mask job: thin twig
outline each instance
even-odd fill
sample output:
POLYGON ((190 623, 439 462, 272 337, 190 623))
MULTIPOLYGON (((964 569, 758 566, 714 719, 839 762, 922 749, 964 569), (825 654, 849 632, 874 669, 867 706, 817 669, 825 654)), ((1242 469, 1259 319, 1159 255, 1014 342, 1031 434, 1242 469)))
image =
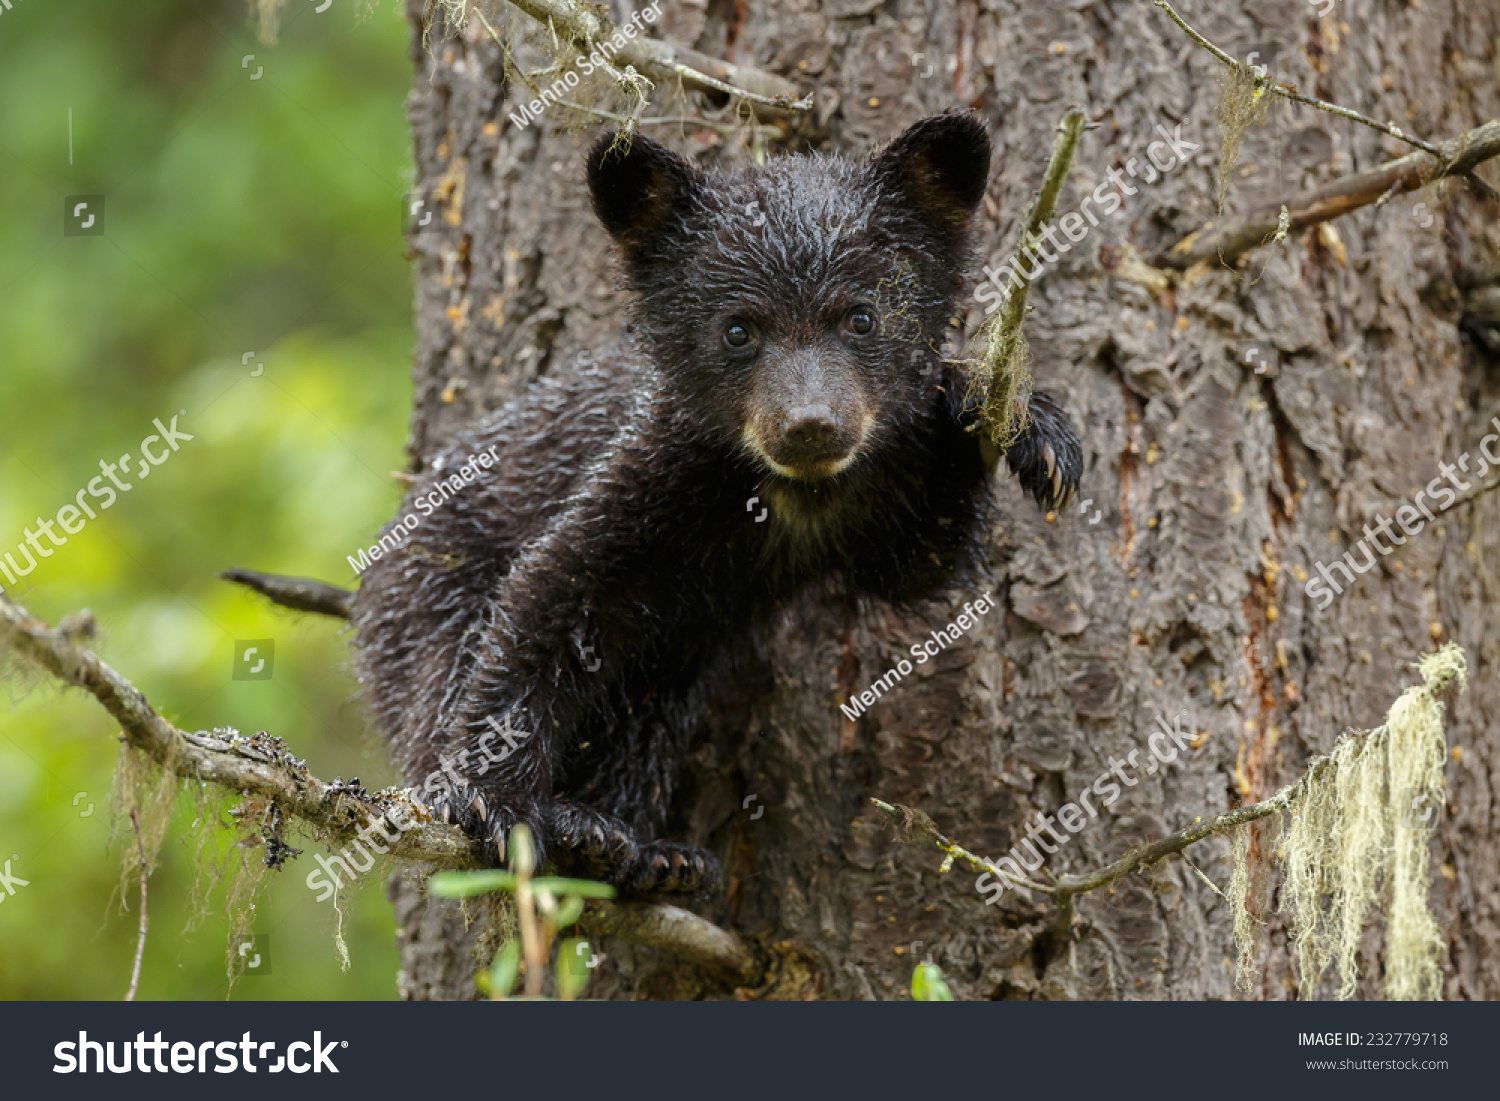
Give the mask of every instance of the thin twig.
POLYGON ((1436 157, 1424 152, 1414 152, 1369 171, 1344 178, 1281 202, 1266 202, 1242 218, 1230 223, 1208 222, 1156 258, 1157 266, 1184 270, 1200 262, 1231 261, 1265 242, 1277 229, 1281 205, 1288 207, 1291 227, 1299 229, 1326 222, 1382 200, 1392 192, 1411 192, 1441 177, 1457 175, 1500 154, 1500 120, 1492 120, 1444 144, 1436 157))
POLYGON ((991 441, 997 448, 1007 447, 1015 413, 1004 408, 1005 392, 1017 393, 1011 377, 1018 368, 1016 360, 1032 277, 1025 264, 1018 262, 1022 252, 1030 257, 1032 271, 1041 272, 1034 250, 1040 245, 1042 231, 1051 218, 1087 120, 1082 107, 1069 107, 1058 126, 1043 178, 1023 224, 1013 269, 1015 284, 989 337, 982 368, 988 373, 985 409, 992 412, 998 402, 1003 408, 987 417, 985 424, 991 441))
POLYGON ((1374 202, 1373 206, 1376 210, 1382 207, 1397 194, 1401 186, 1402 181, 1398 179, 1374 202))
POLYGON ((1189 859, 1185 853, 1180 851, 1176 854, 1179 860, 1195 873, 1201 881, 1205 883, 1213 892, 1229 902, 1229 896, 1214 883, 1212 879, 1203 872, 1189 859))
POLYGON ((8 648, 67 684, 88 690, 119 723, 125 742, 176 775, 224 786, 265 800, 343 842, 351 840, 371 821, 393 814, 410 823, 391 844, 391 852, 398 858, 429 861, 451 867, 483 866, 483 846, 456 828, 436 820, 410 789, 396 789, 361 798, 351 794, 348 785, 327 783, 317 778, 276 739, 261 735, 246 737, 228 727, 187 733, 161 717, 137 688, 90 651, 79 646, 0 592, 0 655, 8 648))
MULTIPOLYGON (((685 87, 698 91, 716 91, 775 112, 794 114, 807 112, 813 103, 811 94, 799 98, 797 86, 779 76, 748 67, 738 66, 668 42, 638 34, 613 53, 613 63, 628 67, 658 83, 679 78, 685 87)), ((588 58, 620 29, 585 5, 571 0, 510 0, 513 5, 588 58)), ((491 36, 499 41, 498 35, 476 7, 475 12, 491 36)), ((627 79, 610 64, 603 66, 620 80, 627 79)))
POLYGON ((1049 885, 1023 880, 1002 871, 989 861, 976 856, 939 832, 930 818, 921 811, 872 799, 873 804, 892 816, 904 840, 932 839, 948 856, 947 866, 955 856, 965 860, 977 870, 988 872, 1011 885, 1037 891, 1062 902, 1076 895, 1090 892, 1109 885, 1140 868, 1149 866, 1198 842, 1249 822, 1266 817, 1283 809, 1306 779, 1306 772, 1303 777, 1265 801, 1243 807, 1195 824, 1168 837, 1134 850, 1108 866, 1086 875, 1060 875, 1049 885))
MULTIPOLYGON (((1380 122, 1345 107, 1304 94, 1289 85, 1275 82, 1257 72, 1254 67, 1235 58, 1217 46, 1189 25, 1171 6, 1166 0, 1153 0, 1190 38, 1209 51, 1223 64, 1254 79, 1258 87, 1290 101, 1306 105, 1364 125, 1392 137, 1415 146, 1436 157, 1443 157, 1443 151, 1437 146, 1407 133, 1392 125, 1380 122)), ((1500 196, 1492 186, 1469 168, 1454 173, 1444 172, 1440 175, 1461 175, 1487 200, 1496 201, 1500 196)))
POLYGON ((1365 125, 1436 155, 1439 151, 1435 146, 1388 124, 1384 124, 1344 107, 1306 95, 1287 85, 1274 82, 1256 72, 1254 67, 1230 55, 1193 28, 1178 14, 1166 0, 1153 0, 1190 38, 1209 51, 1223 64, 1254 79, 1258 85, 1283 98, 1310 106, 1365 125))
POLYGON ((871 802, 878 808, 892 816, 902 840, 910 842, 920 839, 931 840, 947 855, 939 871, 949 871, 955 858, 964 860, 977 871, 988 872, 1013 886, 1026 890, 1034 890, 1049 895, 1056 895, 1053 887, 1016 877, 1001 870, 987 860, 972 853, 938 831, 932 819, 923 812, 898 804, 889 804, 872 797, 871 802))
POLYGON ((221 579, 241 584, 283 606, 299 611, 349 618, 355 592, 310 579, 281 576, 243 569, 231 569, 218 574, 221 579))
POLYGON ((1484 494, 1489 492, 1500 486, 1500 481, 1496 481, 1488 484, 1477 487, 1473 490, 1455 501, 1455 505, 1469 503, 1473 501, 1484 494))
MULTIPOLYGON (((683 116, 666 116, 633 118, 566 100, 557 101, 557 107, 583 113, 622 125, 646 126, 672 124, 693 126, 713 130, 721 134, 733 134, 752 124, 738 123, 726 123, 701 117, 683 116)), ((776 126, 754 125, 755 130, 777 132, 776 126)))
POLYGON ((1190 38, 1209 51, 1224 64, 1236 69, 1249 68, 1210 41, 1185 22, 1166 0, 1153 0, 1190 38))
POLYGON ((148 863, 143 844, 138 808, 132 808, 130 814, 137 843, 140 865, 140 891, 138 940, 130 984, 124 1000, 130 1002, 134 1000, 138 987, 147 939, 148 925, 147 895, 148 885, 148 863))
MULTIPOLYGON (((227 726, 208 732, 186 733, 160 716, 136 687, 61 630, 54 630, 0 591, 0 659, 9 649, 66 684, 89 691, 118 722, 125 742, 176 775, 262 798, 323 834, 334 844, 347 843, 372 822, 387 821, 390 853, 395 858, 450 868, 483 867, 486 846, 454 826, 438 821, 410 788, 363 793, 318 779, 276 739, 261 735, 247 738, 227 726)), ((749 973, 754 962, 737 938, 707 920, 675 907, 640 902, 615 914, 618 903, 606 902, 588 910, 580 921, 587 930, 597 926, 626 940, 641 926, 640 907, 662 910, 662 918, 649 929, 653 938, 640 940, 730 973, 749 973)), ((275 601, 296 587, 266 584, 266 595, 275 601)), ((297 581, 260 575, 272 581, 297 581)), ((333 610, 310 609, 337 616, 333 610)))

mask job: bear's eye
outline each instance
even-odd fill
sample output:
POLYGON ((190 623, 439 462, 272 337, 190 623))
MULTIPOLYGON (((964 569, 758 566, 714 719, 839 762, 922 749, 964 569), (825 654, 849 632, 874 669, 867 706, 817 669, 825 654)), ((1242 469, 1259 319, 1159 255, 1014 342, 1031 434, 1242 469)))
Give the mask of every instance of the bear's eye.
POLYGON ((875 329, 875 319, 873 313, 868 307, 858 306, 853 309, 846 320, 845 326, 848 331, 857 335, 867 335, 875 329))
POLYGON ((726 328, 724 334, 724 340, 732 348, 742 348, 748 345, 752 339, 752 334, 748 326, 740 322, 731 322, 726 328))

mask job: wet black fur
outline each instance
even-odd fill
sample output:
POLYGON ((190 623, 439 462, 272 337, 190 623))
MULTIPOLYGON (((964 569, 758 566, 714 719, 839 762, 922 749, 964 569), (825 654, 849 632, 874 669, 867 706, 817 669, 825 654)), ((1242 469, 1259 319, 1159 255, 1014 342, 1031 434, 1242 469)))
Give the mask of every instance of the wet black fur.
MULTIPOLYGON (((716 885, 717 862, 702 850, 658 838, 684 749, 712 693, 708 671, 732 659, 758 625, 817 583, 888 601, 914 602, 938 593, 977 558, 990 477, 962 406, 965 378, 937 353, 967 257, 969 222, 989 174, 989 138, 972 115, 956 112, 920 122, 874 158, 792 157, 734 174, 706 173, 641 136, 622 154, 607 135, 590 153, 588 169, 596 213, 621 246, 636 300, 637 336, 593 364, 548 377, 457 440, 411 491, 423 495, 471 454, 493 445, 501 459, 365 573, 354 608, 362 689, 408 780, 420 786, 446 756, 468 749, 459 787, 427 796, 442 812, 502 848, 506 829, 527 822, 545 853, 566 868, 605 876, 633 891, 698 890, 716 885), (873 415, 869 435, 849 469, 816 483, 778 476, 747 450, 742 431, 749 416, 774 417, 766 396, 781 370, 815 370, 830 363, 873 415), (727 353, 721 334, 729 316, 754 316, 767 336, 759 367, 727 353), (480 772, 479 739, 507 716, 526 737, 517 751, 480 772), (877 305, 881 329, 862 341, 839 338, 838 325, 854 301, 877 305)), ((1045 505, 1055 496, 1042 445, 1050 443, 1065 491, 1075 487, 1082 463, 1075 435, 1055 403, 1038 393, 1031 428, 1007 454, 1023 483, 1045 505)))

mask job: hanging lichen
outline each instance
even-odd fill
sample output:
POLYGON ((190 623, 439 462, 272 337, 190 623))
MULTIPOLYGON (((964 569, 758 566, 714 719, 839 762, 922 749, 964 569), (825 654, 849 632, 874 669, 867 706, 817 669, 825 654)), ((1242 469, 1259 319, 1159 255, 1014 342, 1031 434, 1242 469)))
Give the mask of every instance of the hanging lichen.
MULTIPOLYGON (((1440 996, 1442 934, 1427 905, 1429 856, 1428 841, 1439 820, 1444 800, 1444 769, 1447 753, 1441 705, 1433 696, 1437 688, 1407 690, 1391 709, 1387 721, 1387 767, 1392 816, 1387 820, 1397 825, 1389 868, 1392 888, 1386 947, 1386 997, 1392 1000, 1435 999, 1440 996)), ((1421 669, 1426 684, 1442 686, 1457 679, 1461 689, 1467 682, 1463 650, 1452 644, 1423 661, 1421 669)))
POLYGON ((156 871, 161 846, 169 829, 180 781, 175 773, 162 767, 141 753, 122 743, 119 751, 113 783, 112 839, 117 836, 122 838, 120 880, 114 893, 124 911, 130 891, 139 878, 143 860, 148 876, 156 871))
POLYGON ((1341 916, 1337 927, 1329 930, 1335 941, 1333 956, 1341 980, 1339 998, 1352 997, 1356 987, 1356 955, 1368 910, 1375 898, 1389 837, 1385 792, 1385 762, 1371 737, 1346 737, 1343 744, 1351 748, 1348 761, 1335 774, 1336 819, 1346 823, 1344 842, 1335 880, 1333 910, 1341 916))
POLYGON ((1029 349, 1022 331, 1031 281, 1042 271, 1038 258, 1043 232, 1050 222, 1087 121, 1086 113, 1077 106, 1069 108, 1058 126, 1043 178, 1022 225, 1013 265, 1012 284, 1001 309, 982 326, 977 339, 984 351, 966 363, 971 380, 965 403, 978 405, 983 433, 980 444, 987 461, 994 461, 1026 429, 1032 384, 1029 349), (1030 259, 1030 270, 1020 262, 1022 255, 1030 259))
POLYGON ((1250 823, 1232 834, 1232 871, 1229 892, 1234 912, 1233 934, 1237 949, 1236 982, 1241 989, 1249 990, 1255 975, 1255 949, 1260 930, 1264 923, 1259 916, 1252 891, 1252 868, 1250 858, 1251 841, 1257 827, 1257 823, 1250 823))
POLYGON ((278 43, 281 10, 285 7, 287 0, 250 0, 251 20, 256 27, 259 41, 264 45, 274 45, 278 43))
POLYGON ((1028 405, 1033 385, 1030 350, 1021 327, 1007 328, 1002 324, 1004 314, 1002 310, 985 324, 978 339, 984 351, 975 359, 970 361, 968 401, 977 401, 990 443, 1000 451, 1004 451, 1028 425, 1028 405))
POLYGON ((1217 209, 1221 215, 1245 132, 1264 117, 1271 99, 1265 89, 1265 78, 1258 76, 1246 66, 1225 69, 1221 83, 1221 96, 1215 116, 1223 135, 1217 178, 1217 209))
MULTIPOLYGON (((1357 950, 1369 913, 1384 899, 1386 904, 1385 995, 1390 1000, 1436 999, 1440 996, 1442 935, 1428 907, 1428 844, 1444 801, 1444 766, 1447 750, 1437 693, 1457 680, 1461 690, 1466 684, 1465 656, 1458 646, 1452 643, 1416 664, 1424 683, 1406 690, 1388 712, 1386 723, 1372 732, 1344 734, 1327 757, 1317 759, 1288 794, 1284 809, 1288 818, 1277 858, 1284 875, 1279 908, 1288 920, 1302 997, 1312 997, 1324 972, 1333 964, 1340 978, 1339 998, 1351 997, 1357 986, 1357 950)), ((1257 925, 1249 906, 1251 874, 1248 830, 1235 840, 1231 896, 1236 907, 1235 928, 1241 988, 1248 988, 1257 925)))

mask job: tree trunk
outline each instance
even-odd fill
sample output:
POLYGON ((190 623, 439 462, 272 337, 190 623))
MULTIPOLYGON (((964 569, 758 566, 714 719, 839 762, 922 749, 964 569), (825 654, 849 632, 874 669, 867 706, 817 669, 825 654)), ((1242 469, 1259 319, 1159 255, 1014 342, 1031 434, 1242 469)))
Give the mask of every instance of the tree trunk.
MULTIPOLYGON (((1494 783, 1499 766, 1500 492, 1453 507, 1322 610, 1303 591, 1308 574, 1352 546, 1377 511, 1386 516, 1477 445, 1500 408, 1500 374, 1459 332, 1463 282, 1496 256, 1494 215, 1460 185, 1433 187, 1251 253, 1244 265, 1179 275, 1151 269, 1149 259, 1215 215, 1220 65, 1142 0, 1046 5, 1008 0, 667 0, 657 34, 717 57, 781 74, 817 92, 816 108, 770 155, 814 149, 861 155, 921 116, 963 103, 989 123, 997 152, 980 222, 981 264, 1007 258, 1064 109, 1079 102, 1100 125, 1085 135, 1057 210, 1069 211, 1167 131, 1201 147, 1100 220, 1034 287, 1028 328, 1038 385, 1061 398, 1081 432, 1088 464, 1080 507, 1047 519, 1002 472, 990 551, 1001 610, 850 724, 836 702, 867 686, 979 593, 957 590, 922 618, 811 600, 788 611, 752 675, 713 711, 714 736, 694 751, 672 835, 712 847, 724 862, 727 890, 694 908, 745 939, 765 970, 755 997, 890 999, 907 996, 913 965, 930 954, 959 998, 1233 998, 1230 906, 1177 860, 1080 899, 1072 929, 1055 929, 1050 902, 1012 890, 989 908, 963 868, 939 875, 940 852, 899 843, 870 797, 918 807, 969 849, 994 858, 1022 839, 1025 821, 1059 806, 1146 742, 1158 712, 1194 730, 1198 747, 1134 786, 1047 862, 1050 871, 1087 871, 1195 820, 1274 793, 1346 729, 1376 726, 1433 641, 1457 640, 1470 656, 1471 688, 1449 704, 1449 810, 1433 843, 1433 903, 1447 939, 1445 998, 1500 998, 1500 864, 1494 783)), ((508 85, 499 51, 476 22, 460 36, 420 42, 421 1, 410 0, 416 82, 410 105, 419 185, 440 193, 440 226, 412 239, 418 328, 411 461, 419 467, 450 433, 583 349, 601 350, 621 334, 624 302, 605 234, 589 213, 582 157, 595 128, 567 130, 560 108, 521 130, 506 115, 534 93, 508 85)), ((1191 4, 1188 20, 1236 57, 1258 50, 1280 79, 1437 142, 1500 114, 1496 0, 1340 5, 1325 19, 1305 0, 1191 4)), ((1244 137, 1227 209, 1314 186, 1410 150, 1353 123, 1280 103, 1244 137)), ((406 997, 472 997, 473 957, 454 911, 398 885, 406 997)), ((591 997, 726 997, 730 988, 660 952, 608 941, 591 997)), ((740 139, 669 124, 649 131, 707 163, 742 164, 750 156, 740 139)), ((1284 930, 1274 920, 1257 956, 1259 998, 1297 997, 1284 930)), ((1187 853, 1208 878, 1227 888, 1229 844, 1217 838, 1187 853)), ((1379 996, 1379 924, 1366 936, 1360 997, 1379 996)), ((647 115, 697 114, 705 104, 661 87, 647 115)), ((970 292, 958 302, 970 336, 984 316, 970 292)))

